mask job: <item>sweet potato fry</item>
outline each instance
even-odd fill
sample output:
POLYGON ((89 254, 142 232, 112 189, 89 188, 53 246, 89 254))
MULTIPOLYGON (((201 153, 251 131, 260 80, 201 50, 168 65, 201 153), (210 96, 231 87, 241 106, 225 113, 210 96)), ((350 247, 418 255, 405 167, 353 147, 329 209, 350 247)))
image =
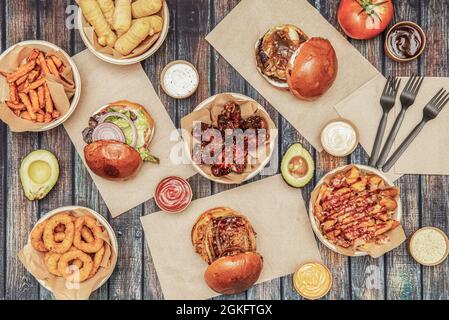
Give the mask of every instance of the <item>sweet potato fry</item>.
POLYGON ((33 109, 33 110, 36 114, 40 109, 38 95, 36 91, 34 90, 30 90, 29 93, 29 95, 33 109))
POLYGON ((42 114, 37 114, 36 117, 36 121, 40 123, 43 123, 44 121, 44 115, 42 114))
POLYGON ((30 84, 29 85, 29 86, 23 91, 27 93, 29 90, 33 90, 36 89, 41 86, 45 84, 45 78, 41 78, 37 80, 30 84))
POLYGON ((51 58, 47 58, 46 61, 48 67, 52 75, 53 74, 57 79, 61 79, 59 73, 59 71, 51 58))
POLYGON ((55 119, 59 118, 61 114, 60 113, 59 111, 55 110, 52 112, 52 118, 55 119))
POLYGON ((53 61, 57 68, 60 69, 63 65, 63 64, 62 60, 58 57, 54 55, 51 55, 50 57, 53 61))
POLYGON ((25 82, 28 79, 29 75, 30 74, 25 74, 25 75, 21 77, 15 81, 16 85, 18 85, 18 86, 25 82))
POLYGON ((40 86, 39 88, 38 86, 38 92, 37 90, 39 102, 39 106, 41 109, 45 108, 45 91, 44 86, 40 86))
POLYGON ((54 107, 50 92, 50 91, 47 85, 45 84, 44 88, 45 90, 45 101, 46 105, 45 108, 47 113, 51 113, 54 111, 54 107))
POLYGON ((30 55, 27 59, 27 61, 37 60, 35 59, 37 59, 40 52, 38 49, 33 49, 30 55))
POLYGON ((7 75, 7 80, 9 83, 14 82, 20 78, 21 77, 27 74, 35 68, 36 62, 33 60, 21 66, 14 72, 7 75))
POLYGON ((20 111, 26 109, 24 104, 20 103, 13 103, 10 101, 6 101, 7 106, 11 109, 14 110, 18 110, 20 111))
POLYGON ((32 119, 30 113, 27 111, 25 111, 21 113, 20 116, 22 119, 29 120, 34 120, 36 119, 32 119))
POLYGON ((28 81, 31 83, 35 81, 39 75, 40 73, 40 71, 35 70, 31 71, 28 75, 28 81))
POLYGON ((18 97, 18 93, 16 85, 14 83, 10 83, 9 86, 9 96, 10 96, 9 100, 14 103, 18 103, 19 101, 18 97))
POLYGON ((50 113, 46 113, 44 116, 44 121, 45 123, 49 123, 53 121, 53 118, 51 114, 50 113))
POLYGON ((19 110, 13 110, 13 112, 16 116, 20 117, 21 111, 19 110))
POLYGON ((47 65, 46 61, 42 52, 40 52, 38 56, 38 58, 39 64, 44 74, 44 75, 48 75, 51 74, 51 73, 47 65))
POLYGON ((32 120, 36 120, 36 115, 34 111, 33 112, 33 107, 29 98, 27 94, 23 93, 19 93, 19 96, 22 102, 25 106, 28 112, 30 117, 32 120))
POLYGON ((39 109, 37 113, 43 115, 45 115, 46 114, 44 110, 43 109, 39 109))

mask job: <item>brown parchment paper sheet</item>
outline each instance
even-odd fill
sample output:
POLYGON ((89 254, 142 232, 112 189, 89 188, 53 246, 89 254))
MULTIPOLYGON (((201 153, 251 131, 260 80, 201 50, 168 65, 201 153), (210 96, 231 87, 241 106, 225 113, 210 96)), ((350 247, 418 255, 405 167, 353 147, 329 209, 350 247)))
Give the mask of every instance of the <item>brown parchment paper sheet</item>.
MULTIPOLYGON (((44 253, 39 252, 33 248, 29 237, 26 245, 18 254, 19 259, 28 271, 36 278, 44 282, 46 287, 52 292, 56 299, 61 300, 84 300, 89 298, 91 294, 102 281, 112 273, 112 269, 117 258, 117 253, 113 250, 109 236, 106 230, 103 233, 102 238, 107 244, 104 256, 99 269, 95 276, 79 284, 79 288, 75 288, 69 285, 68 288, 66 281, 61 277, 55 276, 48 272, 44 262, 44 253)), ((76 217, 87 215, 93 216, 87 210, 79 208, 79 209, 69 211, 76 217)))
MULTIPOLYGON (((46 75, 46 82, 48 86, 56 109, 61 113, 61 117, 70 109, 70 100, 73 96, 75 92, 75 87, 72 69, 68 61, 63 53, 52 49, 44 45, 37 45, 27 46, 18 45, 3 58, 0 61, 0 73, 7 73, 14 72, 30 54, 33 48, 39 49, 49 55, 55 55, 64 63, 64 71, 61 75, 61 80, 56 79, 53 75, 46 75)), ((4 102, 9 99, 9 86, 5 77, 0 74, 0 119, 8 125, 11 131, 16 132, 21 132, 38 129, 50 125, 47 123, 39 123, 22 119, 16 116, 4 102)))
MULTIPOLYGON (((404 230, 401 225, 386 233, 389 238, 389 242, 382 244, 368 244, 363 246, 363 248, 359 247, 357 250, 355 247, 348 248, 344 248, 339 246, 335 246, 338 253, 349 256, 355 256, 356 250, 365 252, 375 259, 381 256, 399 246, 406 240, 406 236, 404 230)), ((353 167, 358 167, 355 165, 348 165, 343 167, 339 170, 332 174, 328 174, 322 182, 325 183, 329 183, 332 178, 337 174, 341 172, 345 172, 349 170, 353 167)), ((319 190, 322 184, 320 182, 315 188, 311 194, 311 201, 314 205, 316 201, 319 194, 319 190)), ((357 168, 363 172, 377 175, 375 172, 369 171, 361 168, 357 168)), ((384 180, 388 187, 395 187, 390 185, 384 180)), ((325 239, 323 235, 319 235, 324 239, 325 239)), ((319 224, 317 221, 318 228, 319 230, 319 224)), ((393 219, 395 216, 393 214, 393 219)))
MULTIPOLYGON (((446 106, 434 120, 430 121, 390 171, 389 174, 393 174, 398 177, 403 174, 449 175, 449 106, 446 106)), ((382 110, 379 104, 380 96, 386 81, 382 75, 374 79, 336 106, 337 111, 341 116, 354 122, 359 129, 360 135, 360 141, 363 147, 371 152, 375 138, 377 127, 382 115, 382 110)), ((422 119, 424 107, 441 88, 449 90, 449 78, 437 77, 426 77, 414 104, 407 111, 400 130, 391 151, 390 156, 413 129, 422 119)), ((388 124, 384 138, 384 143, 387 138, 391 128, 401 108, 400 100, 400 94, 398 94, 395 108, 390 112, 388 124)), ((409 78, 404 76, 401 81, 399 93, 403 90, 409 78)))
POLYGON ((259 181, 192 202, 185 212, 178 214, 155 213, 142 217, 141 220, 147 241, 164 295, 165 299, 205 299, 219 295, 208 287, 203 278, 207 265, 195 252, 191 242, 191 230, 198 216, 209 209, 224 206, 237 210, 250 220, 257 234, 257 251, 264 257, 264 267, 258 283, 267 281, 293 273, 303 263, 311 261, 322 261, 320 256, 307 213, 305 205, 300 192, 285 183, 279 174, 259 181))
POLYGON ((157 185, 163 178, 173 175, 180 176, 187 179, 195 174, 190 164, 173 163, 170 158, 171 152, 182 153, 183 147, 179 133, 175 132, 175 126, 140 64, 125 66, 112 65, 98 59, 86 49, 74 57, 80 73, 83 86, 83 92, 76 111, 64 124, 68 134, 81 158, 85 164, 83 148, 86 145, 82 137, 82 131, 88 124, 89 117, 101 107, 109 103, 124 99, 132 101, 143 105, 155 121, 155 133, 150 146, 150 152, 160 159, 160 165, 144 163, 136 177, 127 181, 109 181, 94 174, 88 169, 113 218, 152 198, 157 185))
POLYGON ((320 140, 320 129, 329 121, 339 116, 333 107, 380 73, 311 5, 305 0, 242 0, 220 23, 206 38, 206 39, 243 77, 288 120, 318 151, 322 151, 320 140), (334 47, 338 58, 339 69, 336 81, 328 92, 316 101, 310 102, 298 100, 290 92, 279 90, 270 85, 256 70, 255 45, 257 40, 272 27, 279 24, 293 24, 298 26, 310 37, 323 37, 329 39, 334 47))
POLYGON ((212 175, 211 169, 211 165, 199 165, 199 168, 208 176, 227 184, 237 184, 241 183, 253 172, 258 169, 263 162, 270 154, 270 144, 276 140, 277 132, 276 126, 264 108, 254 100, 243 100, 235 97, 231 94, 218 94, 213 100, 206 104, 200 109, 189 114, 181 119, 181 125, 183 138, 187 145, 190 152, 192 154, 193 142, 192 130, 195 122, 201 122, 217 126, 217 117, 222 111, 225 104, 229 102, 233 102, 240 106, 243 120, 251 116, 260 116, 266 120, 268 127, 267 131, 270 135, 270 139, 265 144, 265 149, 259 149, 259 154, 262 158, 251 157, 251 155, 257 156, 257 152, 249 154, 249 161, 244 173, 240 174, 232 173, 222 177, 216 177, 212 175))
MULTIPOLYGON (((96 51, 105 54, 109 55, 116 59, 129 59, 141 55, 150 49, 157 41, 162 33, 157 33, 151 36, 149 36, 138 46, 129 54, 125 56, 116 51, 113 47, 103 46, 98 43, 98 38, 93 28, 87 21, 83 14, 82 21, 82 29, 86 36, 88 40, 92 45, 96 51)), ((164 15, 164 3, 162 8, 159 12, 154 15, 160 15, 163 19, 167 19, 164 15)), ((76 0, 77 4, 79 3, 79 0, 76 0)))

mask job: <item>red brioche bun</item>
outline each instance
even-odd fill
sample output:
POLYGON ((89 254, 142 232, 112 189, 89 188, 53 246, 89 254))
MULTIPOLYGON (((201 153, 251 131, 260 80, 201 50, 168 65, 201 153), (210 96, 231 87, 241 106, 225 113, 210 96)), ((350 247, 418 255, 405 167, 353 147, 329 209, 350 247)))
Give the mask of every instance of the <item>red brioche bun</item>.
POLYGON ((85 146, 84 151, 85 160, 90 169, 96 174, 108 180, 126 180, 134 176, 140 168, 143 162, 139 153, 133 148, 121 142, 104 140, 100 140, 92 143, 85 146))
POLYGON ((204 275, 205 281, 211 289, 221 294, 238 294, 252 287, 259 277, 263 267, 263 260, 262 256, 255 252, 247 252, 235 255, 222 257, 212 263, 207 269, 204 275))
POLYGON ((338 70, 338 63, 336 54, 334 49, 330 42, 326 39, 320 38, 312 38, 302 44, 292 57, 287 67, 287 72, 286 76, 290 91, 297 97, 302 100, 315 100, 326 92, 332 85, 336 78, 338 70))

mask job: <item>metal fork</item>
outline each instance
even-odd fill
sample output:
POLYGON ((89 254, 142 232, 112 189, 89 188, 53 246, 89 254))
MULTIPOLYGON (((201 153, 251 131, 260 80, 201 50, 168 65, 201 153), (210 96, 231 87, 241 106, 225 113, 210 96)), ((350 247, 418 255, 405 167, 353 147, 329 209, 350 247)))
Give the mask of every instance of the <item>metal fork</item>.
POLYGON ((378 128, 373 148, 369 162, 369 166, 374 167, 377 162, 381 146, 385 130, 389 113, 393 107, 394 107, 398 90, 401 80, 390 76, 384 88, 380 101, 383 110, 383 114, 378 128))
POLYGON ((388 172, 394 165, 401 156, 418 135, 423 129, 427 122, 436 118, 443 108, 449 101, 449 94, 445 89, 441 89, 432 99, 425 107, 423 111, 423 118, 421 122, 416 126, 408 136, 402 143, 382 168, 383 172, 388 172))
POLYGON ((385 163, 387 159, 397 135, 404 119, 407 109, 414 104, 416 98, 425 77, 421 77, 414 74, 409 80, 406 85, 400 97, 401 106, 402 106, 401 110, 397 117, 388 137, 377 162, 376 167, 381 168, 385 163))

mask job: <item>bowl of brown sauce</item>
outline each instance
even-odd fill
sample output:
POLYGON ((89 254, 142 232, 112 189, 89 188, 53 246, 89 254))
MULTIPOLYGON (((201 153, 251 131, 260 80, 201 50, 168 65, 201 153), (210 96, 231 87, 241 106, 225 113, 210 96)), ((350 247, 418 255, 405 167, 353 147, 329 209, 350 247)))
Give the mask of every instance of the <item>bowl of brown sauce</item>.
POLYGON ((414 22, 408 21, 404 21, 396 24, 388 31, 385 42, 385 50, 388 56, 395 61, 402 62, 407 62, 416 59, 424 52, 426 45, 426 36, 422 28, 414 22))

